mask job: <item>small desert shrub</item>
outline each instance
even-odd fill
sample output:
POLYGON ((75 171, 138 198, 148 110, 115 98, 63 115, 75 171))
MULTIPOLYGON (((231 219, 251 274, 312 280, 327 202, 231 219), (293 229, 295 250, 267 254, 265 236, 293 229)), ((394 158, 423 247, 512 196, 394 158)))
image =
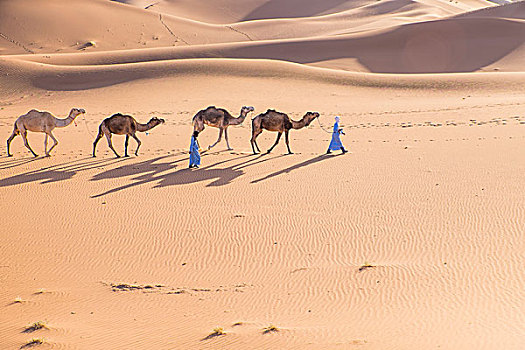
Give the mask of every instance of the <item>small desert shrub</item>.
POLYGON ((367 269, 375 267, 375 265, 373 265, 365 261, 365 263, 361 266, 359 268, 359 272, 360 272, 367 269))
POLYGON ((272 324, 267 327, 263 328, 263 333, 265 334, 273 332, 278 332, 279 330, 279 328, 272 324))
POLYGON ((37 321, 30 325, 25 328, 24 332, 32 332, 41 329, 48 329, 46 322, 42 321, 37 321))
POLYGON ((226 334, 223 328, 218 326, 213 329, 213 330, 209 335, 202 339, 203 340, 209 340, 219 336, 225 335, 226 334))
POLYGON ((36 345, 40 345, 44 343, 44 339, 42 338, 31 338, 33 339, 28 340, 24 346, 21 348, 26 348, 31 347, 36 345))
POLYGON ((223 328, 221 327, 215 327, 213 330, 212 336, 213 335, 222 335, 226 334, 223 328))

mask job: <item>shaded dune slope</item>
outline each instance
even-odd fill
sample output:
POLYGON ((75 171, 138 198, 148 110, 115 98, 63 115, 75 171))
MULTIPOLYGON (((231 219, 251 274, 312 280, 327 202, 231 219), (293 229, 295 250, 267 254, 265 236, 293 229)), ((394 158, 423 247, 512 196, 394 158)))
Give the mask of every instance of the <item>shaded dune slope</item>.
POLYGON ((456 17, 478 17, 476 18, 485 17, 492 17, 520 19, 525 19, 525 1, 519 1, 521 2, 512 3, 500 6, 485 8, 457 15, 456 17))
MULTIPOLYGON (((179 16, 184 13, 184 17, 207 23, 228 23, 274 19, 314 17, 337 14, 379 3, 375 0, 361 0, 357 1, 341 0, 316 1, 294 0, 246 0, 242 1, 228 0, 204 0, 199 2, 201 6, 196 6, 193 0, 162 0, 153 2, 140 0, 115 0, 119 2, 140 7, 149 10, 179 16)), ((474 0, 455 2, 436 0, 417 0, 412 3, 427 6, 451 15, 474 9, 492 6, 489 2, 481 0, 474 0)), ((398 2, 394 1, 381 1, 385 3, 398 2)))
POLYGON ((168 60, 127 64, 97 65, 54 65, 16 60, 0 59, 0 70, 7 75, 0 75, 0 83, 3 93, 8 94, 35 89, 58 91, 70 91, 95 89, 139 80, 174 77, 179 84, 190 84, 193 78, 212 79, 213 84, 220 84, 221 77, 271 79, 275 78, 326 83, 342 86, 383 87, 407 89, 476 89, 521 88, 525 73, 499 73, 471 75, 467 74, 413 75, 396 75, 394 80, 391 75, 377 74, 365 74, 305 66, 288 62, 264 60, 214 59, 204 60, 200 59, 168 60))

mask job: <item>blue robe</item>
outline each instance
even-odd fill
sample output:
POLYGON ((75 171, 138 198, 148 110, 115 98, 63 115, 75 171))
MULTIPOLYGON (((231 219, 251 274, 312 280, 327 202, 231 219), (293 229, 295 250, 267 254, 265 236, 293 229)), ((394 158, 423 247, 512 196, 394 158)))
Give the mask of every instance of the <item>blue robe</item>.
POLYGON ((190 150, 190 164, 189 162, 190 167, 193 166, 199 166, 200 164, 200 159, 199 146, 197 141, 193 135, 191 139, 190 150))
POLYGON ((343 146, 340 139, 340 134, 341 130, 339 128, 339 124, 337 121, 334 125, 333 129, 332 138, 328 149, 331 151, 336 150, 340 150, 343 146))

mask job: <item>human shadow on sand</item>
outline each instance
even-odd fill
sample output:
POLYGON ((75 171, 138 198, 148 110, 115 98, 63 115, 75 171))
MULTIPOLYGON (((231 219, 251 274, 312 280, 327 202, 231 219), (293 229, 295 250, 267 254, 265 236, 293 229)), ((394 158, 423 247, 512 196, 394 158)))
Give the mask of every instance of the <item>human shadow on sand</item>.
MULTIPOLYGON (((157 183, 153 188, 158 188, 202 182, 209 182, 205 187, 223 186, 229 184, 235 179, 243 175, 245 168, 251 166, 282 157, 287 155, 270 156, 268 155, 258 155, 248 154, 229 159, 223 160, 201 168, 195 169, 186 168, 187 158, 180 159, 168 162, 159 162, 167 157, 159 157, 142 162, 125 165, 96 175, 90 180, 95 181, 111 178, 137 175, 131 183, 111 189, 102 193, 90 196, 96 198, 138 186, 154 182, 157 183), (178 163, 184 163, 184 168, 171 172, 176 167, 178 163), (218 166, 238 161, 243 160, 226 167, 218 168, 218 166)), ((204 158, 211 154, 205 154, 204 158)))
POLYGON ((78 173, 84 171, 115 163, 124 160, 106 159, 94 159, 90 157, 88 158, 84 158, 42 168, 11 176, 6 178, 0 179, 0 187, 5 187, 36 182, 43 184, 51 183, 70 179, 78 173))
POLYGON ((301 168, 318 162, 336 157, 343 154, 324 154, 302 162, 287 168, 269 174, 264 177, 249 182, 253 184, 263 181, 267 180, 272 178, 301 168))

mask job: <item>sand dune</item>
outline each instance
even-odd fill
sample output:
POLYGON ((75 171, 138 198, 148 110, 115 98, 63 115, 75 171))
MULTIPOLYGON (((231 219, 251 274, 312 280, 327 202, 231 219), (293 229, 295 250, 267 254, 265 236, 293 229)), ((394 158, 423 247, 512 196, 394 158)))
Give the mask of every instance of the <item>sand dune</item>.
MULTIPOLYGON (((216 26, 210 27, 192 21, 181 26, 189 31, 198 29, 198 40, 207 40, 206 36, 211 33, 220 38, 220 43, 212 38, 206 46, 200 41, 187 45, 166 48, 133 50, 105 51, 101 54, 84 53, 80 55, 33 55, 21 57, 45 63, 74 64, 115 64, 177 59, 200 58, 231 58, 280 60, 340 70, 382 73, 441 73, 470 72, 484 70, 523 71, 520 62, 524 59, 523 42, 523 22, 515 20, 522 17, 524 11, 523 2, 505 6, 472 12, 465 16, 422 22, 388 26, 380 30, 376 28, 364 31, 355 31, 363 26, 381 23, 371 19, 376 15, 369 15, 360 7, 361 14, 368 20, 354 23, 358 27, 343 29, 348 18, 341 14, 313 21, 325 29, 322 33, 315 29, 303 31, 292 38, 279 34, 291 27, 310 28, 308 20, 289 20, 279 24, 272 21, 257 21, 229 27, 216 26), (270 27, 276 31, 260 40, 254 40, 260 31, 270 27), (335 26, 326 26, 324 22, 332 20, 335 26), (280 36, 284 39, 274 39, 280 36)), ((159 19, 150 13, 130 6, 117 4, 119 11, 133 12, 142 20, 146 18, 160 27, 159 19)), ((391 12, 390 4, 399 5, 403 2, 396 1, 372 6, 389 6, 384 9, 385 14, 391 12)), ((94 8, 99 12, 98 6, 107 6, 107 2, 99 2, 94 8)), ((97 23, 93 28, 105 28, 104 23, 97 23)), ((166 21, 182 21, 172 17, 165 17, 166 21)), ((96 50, 103 50, 105 46, 101 44, 96 50)), ((412 18, 418 18, 415 11, 412 18)), ((346 14, 352 17, 357 14, 346 14)))
POLYGON ((342 69, 383 73, 436 73, 469 72, 495 67, 503 71, 523 71, 519 63, 524 57, 523 44, 525 40, 521 34, 524 27, 523 23, 505 19, 465 18, 467 19, 451 19, 406 25, 383 32, 376 32, 363 35, 347 35, 328 38, 318 38, 264 42, 249 42, 186 47, 178 49, 168 49, 131 51, 100 55, 84 55, 72 60, 69 56, 47 57, 28 57, 33 60, 61 63, 72 62, 82 62, 74 64, 103 64, 126 63, 155 60, 199 58, 240 58, 280 60, 331 68, 333 60, 338 60, 338 66, 342 69), (481 39, 478 34, 482 30, 489 30, 481 39), (512 55, 510 62, 500 61, 512 55))
MULTIPOLYGON (((198 59, 187 59, 179 61, 164 60, 160 61, 105 65, 45 65, 17 60, 0 62, 0 68, 9 75, 0 78, 6 95, 14 95, 30 91, 35 94, 42 94, 42 91, 79 91, 119 85, 131 81, 149 81, 153 79, 173 77, 182 82, 191 84, 191 80, 197 78, 205 81, 207 76, 216 77, 209 80, 221 86, 220 79, 227 77, 273 79, 280 77, 296 81, 302 81, 315 83, 326 82, 342 87, 349 86, 362 87, 411 89, 420 90, 440 90, 447 89, 469 91, 473 90, 496 91, 502 88, 520 89, 524 73, 493 73, 480 76, 464 74, 444 75, 399 75, 393 80, 391 75, 375 75, 371 76, 355 73, 299 65, 291 63, 267 60, 209 59, 204 62, 198 59)), ((266 92, 272 89, 272 83, 262 85, 258 84, 260 91, 266 92)))
MULTIPOLYGON (((247 43, 233 53, 218 51, 224 57, 261 58, 287 60, 300 63, 315 63, 320 66, 334 67, 329 64, 324 65, 320 62, 338 60, 338 66, 352 71, 355 59, 365 71, 388 73, 421 73, 474 71, 495 63, 500 59, 511 54, 518 59, 522 58, 523 35, 523 23, 496 18, 480 19, 463 20, 447 19, 423 23, 409 24, 379 32, 374 31, 352 35, 340 35, 334 38, 313 39, 257 44, 247 43), (341 63, 343 59, 350 61, 347 68, 341 63), (480 37, 481 30, 486 34, 480 37)), ((515 4, 516 11, 510 11, 517 17, 522 4, 515 4)), ((499 17, 499 12, 491 17, 499 17)), ((516 69, 517 65, 513 65, 511 69, 516 69)), ((499 69, 505 70, 505 65, 499 69)))
MULTIPOLYGON (((0 0, 0 147, 0 349, 373 349, 522 350, 525 341, 524 246, 524 171, 525 127, 524 2, 498 6, 487 1, 395 0, 390 1, 208 0, 204 1, 80 0, 62 1, 0 0), (64 118, 73 106, 88 111, 73 124, 53 131, 59 142, 51 157, 31 157, 19 135, 11 142, 12 158, 6 157, 6 140, 17 117, 36 107, 64 118), (188 149, 193 114, 211 104, 237 114, 243 105, 256 108, 241 125, 228 128, 230 151, 223 142, 203 154, 200 169, 188 170, 188 149), (90 157, 99 122, 115 112, 129 113, 142 123, 157 115, 167 122, 138 136, 142 142, 140 156, 115 159, 104 138, 97 146, 97 158, 90 157), (318 111, 322 117, 308 127, 290 131, 290 147, 296 154, 287 155, 283 139, 271 154, 252 155, 250 118, 272 107, 297 120, 307 111, 318 111), (325 155, 335 114, 340 115, 348 154, 325 155)), ((202 150, 217 140, 218 130, 208 125, 199 137, 202 150)), ((44 134, 29 132, 28 141, 38 154, 43 154, 44 134)), ((263 152, 273 144, 277 134, 264 131, 257 140, 263 152)), ((125 136, 113 135, 116 151, 123 151, 125 136)), ((131 154, 137 143, 130 141, 131 154)))
MULTIPOLYGON (((379 73, 434 73, 475 71, 496 63, 500 59, 511 54, 516 55, 519 60, 523 55, 524 38, 521 34, 525 28, 523 23, 500 19, 449 19, 437 21, 406 25, 390 30, 385 33, 370 33, 366 35, 358 35, 340 36, 335 38, 288 41, 275 43, 262 43, 230 44, 231 50, 218 51, 218 55, 234 58, 255 58, 276 59, 308 64, 337 59, 355 59, 369 71, 379 73), (482 30, 488 31, 481 39, 478 33, 482 30)), ((505 70, 504 66, 500 69, 505 70)))

